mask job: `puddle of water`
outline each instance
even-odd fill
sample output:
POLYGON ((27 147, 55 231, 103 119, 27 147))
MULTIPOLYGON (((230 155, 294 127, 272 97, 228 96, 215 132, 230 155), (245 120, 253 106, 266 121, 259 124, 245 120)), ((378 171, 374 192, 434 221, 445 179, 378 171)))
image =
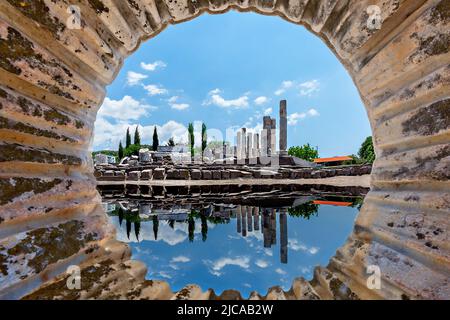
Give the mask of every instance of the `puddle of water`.
POLYGON ((181 200, 117 199, 106 199, 104 204, 112 223, 116 226, 118 240, 129 243, 132 249, 132 258, 146 263, 148 267, 147 278, 168 281, 173 290, 179 290, 189 283, 199 284, 203 290, 213 288, 218 295, 225 289, 237 289, 246 297, 254 290, 264 294, 270 286, 279 285, 287 291, 296 277, 312 278, 314 266, 326 265, 339 247, 343 244, 351 232, 363 197, 341 197, 317 194, 286 194, 282 192, 263 197, 255 195, 237 196, 219 199, 211 199, 191 196, 181 200))

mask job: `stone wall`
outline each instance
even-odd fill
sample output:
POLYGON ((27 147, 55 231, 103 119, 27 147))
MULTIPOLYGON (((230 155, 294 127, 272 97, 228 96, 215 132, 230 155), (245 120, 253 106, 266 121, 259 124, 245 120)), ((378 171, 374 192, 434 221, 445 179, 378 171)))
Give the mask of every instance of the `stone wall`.
POLYGON ((264 168, 254 168, 246 166, 163 166, 150 166, 131 168, 126 169, 112 165, 110 166, 97 166, 95 169, 95 176, 98 181, 139 181, 162 180, 221 180, 244 179, 316 179, 340 176, 357 176, 371 174, 372 165, 345 166, 330 168, 308 168, 282 167, 278 169, 264 168))
MULTIPOLYGON (((354 231, 326 268, 317 268, 312 282, 297 279, 288 293, 274 287, 264 296, 254 293, 251 298, 281 299, 346 298, 449 298, 450 256, 448 241, 450 143, 450 55, 448 41, 450 34, 450 0, 319 0, 315 1, 299 0, 122 0, 2 0, 0 7, 0 297, 19 298, 38 288, 27 298, 173 298, 194 299, 217 298, 213 291, 203 291, 194 285, 173 294, 166 282, 144 281, 145 265, 130 260, 129 248, 117 243, 100 205, 89 148, 97 110, 105 95, 105 87, 114 80, 125 58, 139 48, 141 42, 156 36, 169 25, 192 19, 203 13, 221 13, 231 9, 277 16, 292 23, 304 26, 323 40, 347 69, 363 100, 371 124, 377 157, 372 173, 372 188, 356 221, 354 231), (79 264, 88 280, 81 291, 67 291, 63 273, 68 264, 79 264), (382 290, 369 290, 366 285, 366 266, 379 265, 382 273, 382 290), (381 22, 380 29, 368 28, 368 5, 379 5, 381 22), (68 4, 79 6, 82 22, 79 29, 69 26, 68 4), (71 247, 47 247, 60 233, 71 247), (52 277, 62 274, 55 282, 52 277)), ((230 291, 222 294, 221 298, 239 298, 239 293, 230 291)))

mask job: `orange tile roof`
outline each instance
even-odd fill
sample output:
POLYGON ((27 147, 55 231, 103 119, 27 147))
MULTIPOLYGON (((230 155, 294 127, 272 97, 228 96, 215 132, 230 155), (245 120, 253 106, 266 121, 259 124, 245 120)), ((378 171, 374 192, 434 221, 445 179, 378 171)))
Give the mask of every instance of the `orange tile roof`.
POLYGON ((317 163, 332 162, 341 161, 352 160, 353 158, 349 156, 338 156, 340 157, 322 158, 318 158, 314 159, 314 162, 317 163))
POLYGON ((328 205, 339 206, 343 206, 347 207, 352 205, 352 202, 348 202, 332 201, 319 200, 315 200, 314 199, 313 204, 328 205))

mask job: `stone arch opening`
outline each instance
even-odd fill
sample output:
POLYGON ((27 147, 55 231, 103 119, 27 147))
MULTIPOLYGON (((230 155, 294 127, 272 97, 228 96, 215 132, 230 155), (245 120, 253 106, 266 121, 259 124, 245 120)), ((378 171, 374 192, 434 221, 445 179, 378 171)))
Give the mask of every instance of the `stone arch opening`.
MULTIPOLYGON (((0 214, 0 270, 3 276, 0 286, 0 296, 19 298, 45 284, 28 298, 61 296, 69 298, 110 297, 105 293, 112 284, 112 279, 122 276, 130 281, 117 292, 129 298, 173 296, 166 284, 142 281, 145 267, 128 259, 128 249, 112 240, 100 207, 88 151, 96 111, 104 96, 104 87, 114 79, 125 57, 137 49, 141 41, 155 36, 168 25, 192 19, 204 12, 219 13, 232 9, 279 16, 291 22, 304 25, 327 43, 351 75, 364 101, 372 128, 378 158, 372 172, 372 189, 367 197, 352 234, 327 267, 316 269, 314 281, 296 280, 288 293, 273 287, 264 298, 449 298, 449 259, 447 226, 450 198, 448 188, 450 124, 449 115, 450 54, 448 50, 449 1, 383 1, 231 0, 135 1, 89 0, 73 3, 80 9, 81 17, 79 25, 70 1, 55 2, 47 0, 17 2, 8 0, 0 3, 0 133, 0 214), (98 273, 80 292, 67 291, 61 284, 65 279, 50 280, 75 262, 98 273), (366 287, 366 268, 370 265, 379 265, 382 271, 382 290, 372 290, 366 287), (367 8, 372 5, 378 6, 382 24, 376 29, 369 28, 367 22, 370 17, 367 8), (48 245, 48 240, 56 237, 63 245, 57 249, 48 245)), ((204 292, 194 286, 174 294, 175 298, 216 298, 213 292, 204 292)), ((222 297, 236 297, 237 293, 224 293, 222 297)))

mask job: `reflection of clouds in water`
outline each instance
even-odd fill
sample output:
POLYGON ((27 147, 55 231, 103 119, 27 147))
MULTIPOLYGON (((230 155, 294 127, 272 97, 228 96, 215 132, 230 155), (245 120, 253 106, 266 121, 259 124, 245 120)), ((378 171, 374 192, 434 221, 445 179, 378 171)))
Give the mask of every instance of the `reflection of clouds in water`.
POLYGON ((171 262, 176 263, 180 263, 178 262, 184 263, 189 262, 191 259, 185 256, 181 256, 183 255, 175 257, 174 256, 171 260, 171 262))
POLYGON ((255 262, 255 266, 256 265, 261 268, 266 268, 270 265, 269 264, 267 261, 260 259, 259 259, 255 262))
POLYGON ((319 248, 313 246, 309 247, 304 244, 300 243, 298 240, 294 239, 289 239, 288 242, 288 248, 293 250, 296 251, 301 251, 306 252, 310 254, 316 254, 319 250, 319 248))
POLYGON ((278 268, 274 271, 277 273, 281 275, 286 275, 286 271, 282 270, 284 269, 278 268))
POLYGON ((210 273, 214 275, 219 276, 223 274, 222 269, 229 265, 239 266, 240 267, 246 270, 249 268, 250 258, 246 256, 239 256, 235 258, 224 257, 220 258, 219 259, 214 261, 208 260, 203 260, 204 264, 209 267, 210 271, 210 273))

